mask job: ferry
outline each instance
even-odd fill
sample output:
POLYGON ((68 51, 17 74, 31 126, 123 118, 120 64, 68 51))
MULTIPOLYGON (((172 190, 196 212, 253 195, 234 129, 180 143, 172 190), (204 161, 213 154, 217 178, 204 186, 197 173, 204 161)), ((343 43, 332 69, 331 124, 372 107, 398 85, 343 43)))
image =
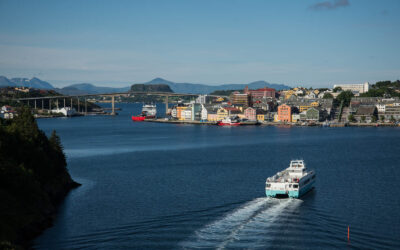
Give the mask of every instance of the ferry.
POLYGON ((303 160, 292 160, 289 167, 271 177, 267 178, 266 183, 266 196, 271 197, 283 197, 299 198, 306 193, 311 190, 314 186, 316 175, 314 171, 308 171, 303 160))
POLYGON ((135 121, 144 121, 145 119, 154 118, 156 117, 157 109, 156 111, 156 106, 151 104, 150 104, 143 105, 142 110, 142 111, 141 115, 136 116, 132 116, 132 120, 135 121))
POLYGON ((217 125, 222 126, 239 126, 240 124, 240 122, 236 119, 228 117, 227 117, 223 119, 224 120, 218 121, 217 125))

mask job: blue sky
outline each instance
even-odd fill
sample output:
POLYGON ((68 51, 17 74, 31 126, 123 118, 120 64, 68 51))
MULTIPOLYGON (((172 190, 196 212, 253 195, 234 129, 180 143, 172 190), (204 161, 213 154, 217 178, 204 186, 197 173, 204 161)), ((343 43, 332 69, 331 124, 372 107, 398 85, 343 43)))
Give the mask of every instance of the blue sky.
POLYGON ((355 83, 368 81, 373 83, 380 80, 395 80, 400 78, 400 20, 397 15, 400 11, 400 0, 369 1, 365 0, 318 0, 296 1, 239 0, 155 1, 150 0, 134 1, 53 1, 0 1, 0 74, 9 77, 38 77, 59 86, 82 82, 88 82, 106 86, 124 86, 136 82, 143 82, 159 77, 178 82, 189 82, 210 84, 235 83, 246 83, 258 80, 265 80, 272 83, 283 83, 292 86, 300 85, 318 87, 331 86, 336 83, 355 83))

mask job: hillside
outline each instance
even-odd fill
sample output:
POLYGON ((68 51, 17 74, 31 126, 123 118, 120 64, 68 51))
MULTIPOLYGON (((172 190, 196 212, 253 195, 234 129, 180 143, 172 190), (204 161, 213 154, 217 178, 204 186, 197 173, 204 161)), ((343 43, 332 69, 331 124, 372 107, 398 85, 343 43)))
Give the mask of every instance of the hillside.
POLYGON ((54 131, 49 139, 38 127, 36 121, 28 108, 22 108, 17 117, 10 121, 0 119, 0 193, 2 201, 0 203, 0 249, 6 248, 13 245, 27 246, 28 242, 52 224, 56 211, 57 204, 65 197, 69 190, 79 185, 72 180, 68 172, 66 160, 60 140, 54 131))
POLYGON ((173 92, 168 84, 133 84, 131 87, 131 91, 144 92, 173 92))
POLYGON ((208 94, 217 90, 225 90, 240 89, 244 89, 246 85, 251 89, 256 89, 265 87, 274 88, 277 90, 290 89, 290 87, 282 84, 272 84, 265 81, 259 81, 253 82, 246 84, 230 84, 214 85, 216 86, 203 84, 185 83, 177 83, 173 82, 160 78, 156 78, 143 84, 165 84, 169 85, 174 92, 181 93, 207 94, 208 94))

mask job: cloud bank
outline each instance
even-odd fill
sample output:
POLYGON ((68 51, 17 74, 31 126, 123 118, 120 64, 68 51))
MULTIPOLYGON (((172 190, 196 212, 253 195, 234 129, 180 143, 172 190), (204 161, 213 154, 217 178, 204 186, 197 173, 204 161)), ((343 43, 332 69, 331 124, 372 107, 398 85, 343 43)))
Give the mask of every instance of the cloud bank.
POLYGON ((333 10, 342 7, 346 7, 350 5, 349 1, 347 0, 334 0, 332 1, 325 1, 314 4, 309 7, 311 9, 316 11, 323 10, 333 10))

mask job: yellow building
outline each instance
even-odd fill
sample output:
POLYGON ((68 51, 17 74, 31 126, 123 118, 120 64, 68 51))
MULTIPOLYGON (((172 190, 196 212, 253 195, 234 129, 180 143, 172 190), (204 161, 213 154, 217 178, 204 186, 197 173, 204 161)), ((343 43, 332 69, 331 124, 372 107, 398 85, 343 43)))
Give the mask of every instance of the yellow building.
POLYGON ((312 102, 311 105, 313 107, 318 107, 319 105, 319 103, 317 102, 312 102))
POLYGON ((265 119, 265 114, 257 114, 257 121, 264 121, 265 119))
POLYGON ((320 92, 319 90, 314 90, 314 92, 317 96, 320 92))
POLYGON ((229 116, 229 114, 228 110, 227 110, 223 108, 220 108, 217 110, 218 120, 223 120, 225 118, 229 116))
POLYGON ((302 112, 307 110, 312 107, 309 105, 301 105, 303 106, 299 106, 299 111, 302 112))
POLYGON ((279 122, 278 116, 279 118, 278 114, 275 114, 274 117, 274 122, 279 122))
POLYGON ((300 115, 298 114, 292 114, 292 122, 298 122, 300 119, 300 115))
POLYGON ((207 120, 213 122, 217 122, 218 120, 218 116, 219 115, 215 114, 211 113, 213 114, 208 114, 207 116, 207 120))

